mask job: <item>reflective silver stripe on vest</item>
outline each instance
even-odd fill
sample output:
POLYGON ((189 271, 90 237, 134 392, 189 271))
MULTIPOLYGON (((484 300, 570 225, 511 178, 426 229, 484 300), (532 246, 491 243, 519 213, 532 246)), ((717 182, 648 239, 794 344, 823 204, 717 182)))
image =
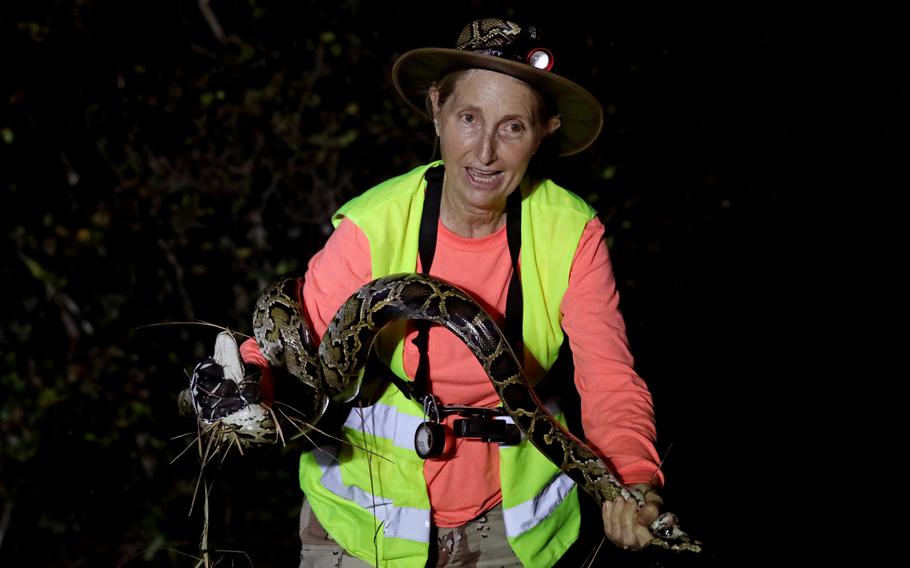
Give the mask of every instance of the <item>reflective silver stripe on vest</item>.
POLYGON ((515 538, 538 525, 558 507, 575 484, 575 482, 564 473, 558 473, 535 498, 504 510, 504 521, 508 538, 515 538))
POLYGON ((341 474, 341 468, 336 458, 337 450, 333 453, 324 450, 316 449, 312 454, 323 473, 321 480, 323 487, 338 497, 354 503, 373 514, 383 525, 383 536, 405 539, 429 544, 430 524, 430 511, 407 507, 396 507, 390 499, 373 495, 356 486, 344 484, 341 474))
POLYGON ((392 440, 395 446, 413 451, 415 447, 414 437, 417 429, 423 421, 422 418, 401 413, 396 408, 385 404, 377 403, 373 405, 359 408, 352 408, 344 423, 344 427, 363 432, 369 435, 392 440))

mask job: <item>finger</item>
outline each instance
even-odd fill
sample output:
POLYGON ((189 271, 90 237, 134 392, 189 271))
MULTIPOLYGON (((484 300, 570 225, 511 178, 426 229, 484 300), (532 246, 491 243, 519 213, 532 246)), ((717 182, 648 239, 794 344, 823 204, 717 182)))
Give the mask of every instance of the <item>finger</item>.
POLYGON ((629 499, 623 503, 623 507, 621 519, 622 527, 622 537, 624 545, 628 547, 635 547, 638 543, 636 532, 640 526, 637 521, 637 512, 639 507, 637 501, 633 499, 629 499))
MULTIPOLYGON (((637 500, 630 500, 624 503, 624 509, 622 518, 623 524, 620 537, 621 545, 624 549, 635 550, 640 550, 649 542, 654 538, 647 526, 643 526, 639 521, 639 516, 641 513, 637 500)), ((649 511, 644 514, 647 516, 655 511, 649 511)))
POLYGON ((614 533, 617 538, 620 544, 622 539, 623 516, 625 501, 622 497, 616 497, 613 501, 611 511, 611 521, 614 533))
POLYGON ((609 540, 613 541, 614 533, 612 523, 612 501, 606 501, 603 505, 602 510, 602 514, 605 534, 609 540))
POLYGON ((623 535, 623 514, 625 502, 620 496, 611 501, 606 501, 602 509, 604 524, 605 535, 615 546, 622 548, 626 548, 633 543, 628 542, 628 535, 623 535))
POLYGON ((654 537, 646 527, 638 526, 635 530, 636 544, 634 548, 637 550, 641 550, 647 543, 651 541, 654 537))
POLYGON ((652 503, 647 503, 637 511, 636 519, 639 525, 647 527, 657 519, 660 513, 660 510, 656 504, 652 503))
POLYGON ((622 546, 621 541, 621 529, 618 524, 614 521, 614 516, 616 508, 613 501, 608 501, 604 503, 603 510, 603 516, 605 535, 612 543, 618 546, 622 546))
POLYGON ((631 524, 629 521, 629 516, 630 512, 627 508, 627 502, 622 497, 618 496, 611 502, 610 513, 611 534, 609 538, 614 544, 623 549, 627 549, 635 545, 637 541, 631 529, 631 524))

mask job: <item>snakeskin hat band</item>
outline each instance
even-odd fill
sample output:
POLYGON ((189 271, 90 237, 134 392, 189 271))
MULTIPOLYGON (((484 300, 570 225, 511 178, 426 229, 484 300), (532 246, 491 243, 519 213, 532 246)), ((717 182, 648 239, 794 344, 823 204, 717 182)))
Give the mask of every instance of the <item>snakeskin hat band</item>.
POLYGON ((463 29, 454 48, 420 48, 409 51, 400 56, 393 66, 392 75, 396 89, 407 102, 421 113, 426 114, 426 97, 428 89, 450 72, 468 69, 486 69, 506 74, 528 83, 556 105, 556 112, 561 116, 561 126, 553 136, 560 157, 579 153, 591 145, 600 133, 603 123, 603 111, 601 105, 591 93, 576 83, 552 72, 554 54, 539 42, 538 29, 495 18, 487 18, 470 22, 463 29))

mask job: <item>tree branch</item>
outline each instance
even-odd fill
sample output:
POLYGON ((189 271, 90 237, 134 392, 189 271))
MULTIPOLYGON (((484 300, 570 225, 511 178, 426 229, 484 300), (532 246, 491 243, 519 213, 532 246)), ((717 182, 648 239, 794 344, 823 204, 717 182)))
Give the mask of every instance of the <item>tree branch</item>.
POLYGON ((198 6, 216 39, 222 44, 225 45, 227 41, 223 28, 214 12, 211 8, 210 4, 211 0, 198 0, 198 6))

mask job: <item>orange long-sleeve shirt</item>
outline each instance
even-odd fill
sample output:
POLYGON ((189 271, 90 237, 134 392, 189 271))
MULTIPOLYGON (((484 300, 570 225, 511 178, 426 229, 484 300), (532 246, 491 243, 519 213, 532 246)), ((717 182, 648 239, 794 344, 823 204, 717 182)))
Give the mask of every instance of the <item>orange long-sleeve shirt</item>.
MULTIPOLYGON (((607 247, 604 241, 604 226, 596 218, 587 224, 573 259, 568 288, 561 305, 562 323, 574 355, 575 381, 582 403, 582 421, 587 443, 607 459, 625 483, 663 484, 654 443, 655 431, 652 400, 644 381, 634 372, 607 247)), ((427 460, 424 468, 435 524, 444 527, 461 525, 496 505, 501 499, 498 446, 480 440, 457 438, 453 457, 427 460)), ((344 219, 323 248, 310 261, 301 294, 314 332, 321 338, 340 305, 362 285, 372 280, 369 244, 364 233, 351 220, 344 219)), ((505 229, 483 238, 469 239, 454 234, 440 223, 431 274, 466 290, 501 323, 505 308, 511 265, 505 229)), ((459 339, 441 327, 431 327, 429 335, 429 390, 445 404, 496 407, 499 398, 473 354, 459 339)), ((404 367, 410 378, 415 375, 419 354, 412 341, 417 332, 412 332, 405 340, 404 367)), ((264 361, 251 341, 243 345, 244 359, 262 365, 264 361)))

